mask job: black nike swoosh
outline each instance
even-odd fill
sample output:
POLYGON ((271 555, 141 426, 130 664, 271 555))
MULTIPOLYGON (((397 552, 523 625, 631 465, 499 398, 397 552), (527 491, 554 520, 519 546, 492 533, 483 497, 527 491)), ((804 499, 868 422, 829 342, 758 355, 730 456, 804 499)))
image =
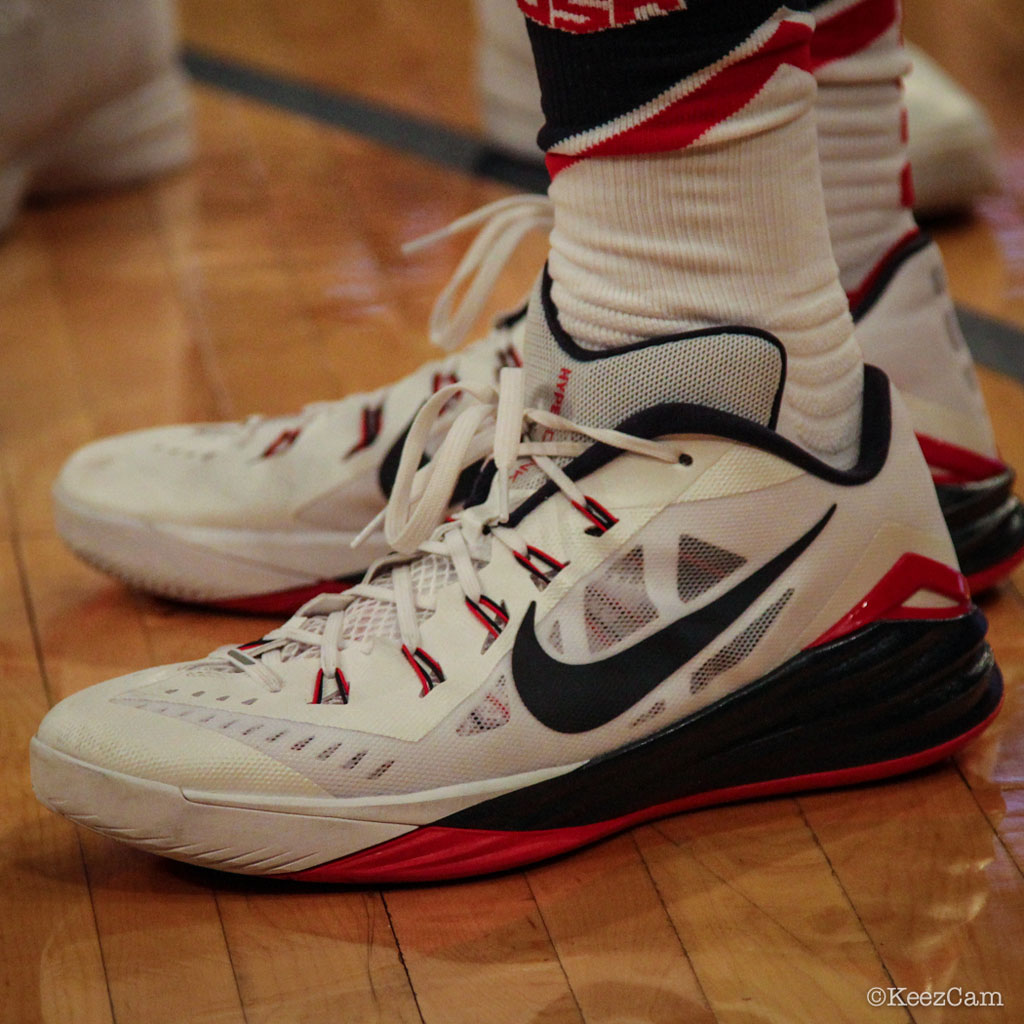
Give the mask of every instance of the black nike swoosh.
POLYGON ((834 504, 819 522, 793 544, 713 602, 681 618, 622 652, 588 664, 568 664, 550 656, 540 645, 535 632, 536 602, 531 603, 519 628, 512 653, 512 671, 517 691, 530 713, 547 727, 561 733, 580 733, 600 727, 625 712, 716 639, 746 611, 819 536, 837 509, 834 504))

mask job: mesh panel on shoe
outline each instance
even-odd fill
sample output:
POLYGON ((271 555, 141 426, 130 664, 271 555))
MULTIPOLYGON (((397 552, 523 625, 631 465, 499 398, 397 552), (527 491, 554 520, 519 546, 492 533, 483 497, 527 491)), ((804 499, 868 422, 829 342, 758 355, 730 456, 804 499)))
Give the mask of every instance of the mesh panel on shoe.
POLYGON ((375 744, 365 738, 338 740, 336 729, 318 727, 309 723, 276 720, 233 711, 183 705, 151 699, 140 696, 116 698, 113 702, 184 721, 228 736, 295 769, 314 781, 331 789, 349 777, 374 780, 384 775, 395 764, 395 758, 385 753, 387 744, 375 744))
POLYGON ((677 590, 681 601, 688 602, 707 591, 745 564, 746 558, 689 535, 679 537, 677 571, 677 590))
POLYGON ((669 402, 686 402, 717 408, 765 425, 770 424, 784 372, 782 346, 765 336, 735 328, 639 347, 611 351, 599 358, 576 359, 560 347, 546 317, 540 294, 535 293, 531 302, 525 347, 526 406, 555 410, 571 420, 594 427, 615 427, 635 412, 669 402))
MULTIPOLYGON (((357 643, 372 636, 396 640, 400 639, 396 605, 391 602, 379 601, 373 598, 357 598, 346 609, 341 638, 344 643, 357 643)), ((455 579, 456 575, 453 564, 447 557, 435 554, 428 554, 411 563, 411 577, 414 590, 418 595, 429 597, 455 579)), ((391 572, 387 571, 374 581, 376 586, 392 587, 391 572)), ((431 613, 420 609, 416 615, 421 622, 431 613)))
POLYGON ((584 619, 589 649, 592 654, 605 650, 617 644, 656 618, 657 610, 647 595, 644 585, 644 549, 638 545, 613 564, 605 575, 585 587, 583 602, 584 619))
POLYGON ((635 728, 652 720, 665 712, 667 706, 665 700, 658 700, 648 709, 630 723, 630 728, 635 728))
POLYGON ((559 654, 564 654, 561 630, 561 626, 559 621, 555 621, 551 629, 548 640, 548 645, 550 649, 559 654))
POLYGON ((691 693, 696 693, 703 689, 719 675, 739 664, 750 655, 766 634, 778 616, 794 594, 794 589, 789 589, 772 605, 723 648, 704 663, 693 675, 690 685, 691 693))
POLYGON ((495 687, 491 689, 455 730, 459 736, 470 736, 496 729, 508 723, 510 719, 510 706, 506 676, 502 676, 495 687))

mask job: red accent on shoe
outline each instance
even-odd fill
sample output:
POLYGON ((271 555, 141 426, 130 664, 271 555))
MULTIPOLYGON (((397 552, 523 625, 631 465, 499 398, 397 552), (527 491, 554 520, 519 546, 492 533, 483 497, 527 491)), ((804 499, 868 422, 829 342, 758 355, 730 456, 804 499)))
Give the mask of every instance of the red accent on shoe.
POLYGON ((917 239, 921 234, 920 229, 915 227, 898 240, 883 256, 868 275, 857 288, 847 293, 848 303, 855 316, 859 307, 868 295, 873 292, 879 279, 887 270, 890 264, 907 245, 917 239))
POLYGON ((547 153, 546 166, 552 179, 565 168, 585 158, 660 153, 684 149, 746 105, 757 95, 780 66, 785 64, 808 69, 811 29, 803 23, 783 22, 759 50, 714 74, 703 84, 639 124, 602 141, 578 154, 547 153))
POLYGON ((430 693, 431 687, 430 683, 424 671, 406 645, 403 645, 401 649, 403 654, 421 682, 421 695, 425 696, 430 693))
POLYGON ((343 702, 347 704, 350 691, 350 687, 347 679, 339 668, 336 668, 334 672, 336 683, 338 687, 339 693, 342 696, 343 702))
POLYGON ((1019 565, 1024 561, 1024 547, 1002 561, 966 577, 972 594, 978 594, 993 587, 1004 580, 1019 565))
POLYGON ((864 49, 900 19, 898 0, 863 0, 830 18, 818 21, 811 46, 811 70, 816 71, 827 63, 848 57, 864 49))
POLYGON ((1008 468, 1005 463, 970 450, 926 435, 918 434, 917 439, 931 472, 935 483, 961 484, 981 481, 1006 472, 1008 468))
POLYGON ((970 593, 966 579, 958 570, 937 561, 915 553, 905 553, 866 596, 829 629, 807 647, 811 648, 824 644, 881 620, 934 619, 954 618, 967 613, 970 607, 970 593), (904 603, 920 591, 927 591, 941 595, 955 603, 947 606, 933 607, 908 606, 904 603))
POLYGON ((368 406, 363 408, 361 418, 361 431, 359 439, 343 458, 347 458, 369 447, 379 435, 382 427, 383 411, 382 406, 368 406))
POLYGON ((428 695, 435 686, 445 681, 445 675, 438 663, 421 648, 417 648, 415 652, 411 652, 404 644, 401 649, 408 662, 413 668, 421 682, 422 696, 428 695), (433 675, 433 680, 428 676, 424 663, 433 675))
POLYGON ((495 616, 495 622, 488 618, 480 607, 467 597, 466 602, 467 607, 485 627, 493 637, 498 637, 508 621, 508 614, 503 608, 485 596, 481 595, 479 604, 483 606, 495 616))
POLYGON ((542 580, 549 581, 569 563, 562 563, 534 546, 527 545, 528 556, 524 556, 516 552, 512 552, 518 562, 532 574, 542 580), (531 558, 537 558, 547 566, 547 571, 540 570, 531 560, 531 558))
POLYGON ((322 697, 324 673, 322 668, 318 670, 314 686, 314 690, 311 702, 309 703, 319 705, 322 701, 322 697))
POLYGON ((350 588, 357 580, 324 580, 310 585, 248 597, 207 601, 202 603, 218 609, 256 615, 290 615, 303 604, 322 593, 340 593, 350 588))
POLYGON ((440 826, 426 826, 367 850, 303 871, 275 876, 303 882, 374 884, 389 882, 428 882, 508 870, 562 854, 648 821, 704 807, 782 795, 795 792, 867 783, 916 771, 946 759, 989 726, 999 712, 999 707, 985 720, 958 737, 930 749, 904 757, 849 768, 765 781, 698 794, 586 826, 523 832, 454 829, 440 826))
POLYGON ((592 498, 585 496, 585 506, 574 502, 570 502, 578 511, 591 521, 596 528, 603 534, 618 522, 617 518, 592 498))
POLYGON ((292 447, 300 435, 301 430, 297 428, 283 431, 261 454, 260 458, 266 458, 282 454, 292 447))
POLYGON ((523 364, 520 356, 513 345, 509 345, 504 348, 499 350, 497 354, 497 359, 499 366, 499 370, 506 367, 510 368, 521 367, 523 364))
POLYGON ((485 617, 476 605, 467 597, 466 602, 467 607, 471 612, 484 626, 492 636, 496 637, 499 635, 499 631, 493 623, 485 617))

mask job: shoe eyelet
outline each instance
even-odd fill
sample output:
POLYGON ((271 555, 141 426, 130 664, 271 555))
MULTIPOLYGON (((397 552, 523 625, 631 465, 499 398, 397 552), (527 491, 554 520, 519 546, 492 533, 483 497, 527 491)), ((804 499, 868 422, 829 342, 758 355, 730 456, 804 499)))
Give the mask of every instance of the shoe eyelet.
POLYGON ((618 522, 617 518, 593 499, 586 495, 584 504, 572 503, 575 508, 590 521, 593 525, 585 530, 588 535, 595 536, 603 535, 618 522))
POLYGON ((680 453, 678 459, 678 463, 684 467, 688 467, 692 465, 694 461, 692 457, 686 453, 680 453))

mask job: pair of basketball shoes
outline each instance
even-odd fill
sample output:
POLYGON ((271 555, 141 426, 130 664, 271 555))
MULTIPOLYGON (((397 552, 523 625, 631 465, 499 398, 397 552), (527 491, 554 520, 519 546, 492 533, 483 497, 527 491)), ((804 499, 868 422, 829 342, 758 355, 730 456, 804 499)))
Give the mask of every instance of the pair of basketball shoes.
MULTIPOLYGON (((980 588, 998 581, 1024 554, 1024 510, 1011 493, 1012 471, 996 458, 986 413, 946 290, 937 249, 919 235, 881 265, 854 308, 867 368, 859 460, 847 471, 820 462, 775 429, 786 378, 785 351, 771 334, 738 326, 687 332, 600 354, 580 348, 562 329, 543 274, 525 310, 501 320, 485 338, 381 391, 308 408, 295 417, 144 431, 91 444, 70 459, 55 486, 59 531, 85 559, 153 593, 255 611, 299 609, 280 629, 197 661, 141 672, 82 691, 50 711, 32 744, 34 787, 45 804, 88 827, 168 857, 245 873, 361 883, 458 877, 531 863, 651 818, 711 803, 886 777, 941 760, 987 726, 999 708, 1002 684, 962 570, 980 588), (744 378, 726 397, 708 383, 737 377, 744 378)), ((441 341, 459 342, 518 237, 550 222, 546 199, 523 196, 484 210, 486 226, 435 311, 434 330, 441 341)))

